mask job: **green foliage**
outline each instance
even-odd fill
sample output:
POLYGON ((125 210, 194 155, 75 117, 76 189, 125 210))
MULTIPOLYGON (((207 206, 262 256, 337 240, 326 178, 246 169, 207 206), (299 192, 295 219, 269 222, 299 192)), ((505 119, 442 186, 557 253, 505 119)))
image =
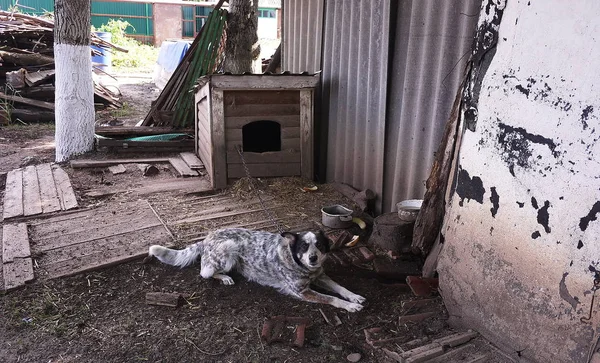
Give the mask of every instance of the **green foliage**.
POLYGON ((157 59, 159 50, 152 46, 143 44, 132 38, 128 37, 126 32, 129 28, 135 30, 131 24, 127 21, 111 19, 108 23, 104 24, 98 28, 92 27, 92 31, 108 32, 112 35, 111 42, 112 43, 128 50, 128 53, 113 50, 111 62, 113 67, 117 68, 148 68, 149 71, 154 65, 157 59))

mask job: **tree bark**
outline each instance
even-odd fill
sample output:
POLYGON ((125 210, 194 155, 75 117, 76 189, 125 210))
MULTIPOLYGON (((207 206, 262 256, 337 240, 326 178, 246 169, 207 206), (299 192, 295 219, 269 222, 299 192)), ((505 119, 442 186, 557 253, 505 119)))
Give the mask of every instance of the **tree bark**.
POLYGON ((258 0, 229 0, 229 7, 227 35, 225 48, 224 71, 234 73, 252 72, 252 61, 258 58, 260 51, 258 44, 257 28, 258 22, 258 0))
POLYGON ((56 162, 66 161, 73 156, 87 152, 93 149, 94 141, 94 89, 92 77, 92 70, 90 46, 90 32, 91 0, 55 0, 54 55, 56 75, 55 82, 56 129, 55 133, 56 149, 56 162))

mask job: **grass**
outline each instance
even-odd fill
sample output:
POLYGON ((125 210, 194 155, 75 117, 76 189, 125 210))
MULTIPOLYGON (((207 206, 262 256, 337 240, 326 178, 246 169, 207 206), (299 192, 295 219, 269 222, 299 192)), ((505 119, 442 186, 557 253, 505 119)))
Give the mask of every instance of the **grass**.
POLYGON ((149 45, 143 44, 127 36, 126 31, 131 28, 135 30, 131 24, 126 21, 110 19, 109 22, 97 28, 93 27, 91 31, 96 31, 107 32, 111 34, 111 43, 124 48, 128 50, 128 52, 113 51, 111 55, 111 64, 116 71, 122 71, 133 68, 143 68, 151 70, 155 63, 158 57, 159 49, 149 45))
POLYGON ((130 116, 134 111, 131 107, 127 102, 124 102, 121 108, 113 110, 110 111, 111 118, 112 117, 118 119, 130 116))

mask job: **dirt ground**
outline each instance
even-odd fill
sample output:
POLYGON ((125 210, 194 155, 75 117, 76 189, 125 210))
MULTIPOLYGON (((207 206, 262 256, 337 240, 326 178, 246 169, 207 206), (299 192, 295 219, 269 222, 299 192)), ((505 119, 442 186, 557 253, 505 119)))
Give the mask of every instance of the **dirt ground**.
MULTIPOLYGON (((214 281, 201 280, 197 266, 179 269, 157 263, 144 264, 139 260, 102 270, 54 280, 39 281, 0 297, 0 362, 345 362, 349 354, 360 353, 360 362, 392 362, 381 349, 376 349, 366 343, 364 329, 380 327, 387 337, 397 338, 384 346, 396 352, 406 348, 405 343, 417 339, 428 341, 454 332, 446 323, 448 317, 440 301, 434 306, 435 316, 419 323, 399 323, 398 317, 419 311, 403 308, 402 303, 416 298, 400 283, 373 278, 373 271, 327 263, 326 269, 331 277, 352 291, 366 297, 368 302, 360 313, 349 313, 332 307, 306 303, 280 294, 275 290, 250 283, 234 275, 236 285, 224 286, 214 281), (294 347, 287 341, 266 345, 260 338, 263 322, 277 315, 307 318, 312 322, 307 330, 304 348, 294 347), (178 308, 147 305, 144 298, 148 292, 170 292, 182 294, 186 301, 178 308), (327 324, 321 312, 330 317, 337 315, 342 324, 336 326, 327 324)), ((54 157, 53 125, 6 126, 0 130, 0 190, 4 190, 4 173, 18 167, 52 161, 54 157)), ((291 216, 293 220, 320 220, 319 207, 340 197, 328 186, 320 186, 320 193, 300 193, 298 187, 307 183, 299 179, 285 178, 265 182, 264 188, 290 206, 299 207, 291 216)), ((114 176, 99 169, 74 170, 65 164, 81 206, 91 206, 98 203, 117 205, 138 197, 125 194, 98 199, 81 197, 85 191, 108 185, 124 188, 133 186, 139 178, 131 173, 123 176, 114 176)), ((147 77, 131 78, 120 85, 127 107, 121 112, 106 112, 98 114, 98 124, 115 119, 133 125, 145 116, 152 96, 158 95, 147 77)), ((466 361, 476 353, 488 353, 487 362, 507 362, 512 361, 482 338, 476 338, 454 361, 466 361)), ((165 193, 147 197, 166 221, 172 212, 184 209, 186 196, 165 193)), ((217 225, 191 227, 173 231, 180 244, 185 244, 185 237, 217 225)), ((239 187, 224 192, 243 200, 245 191, 239 187)), ((165 165, 161 177, 174 177, 174 172, 165 165)), ((293 335, 294 326, 287 325, 283 335, 288 338, 293 335)), ((85 158, 106 158, 106 154, 95 152, 85 158)))

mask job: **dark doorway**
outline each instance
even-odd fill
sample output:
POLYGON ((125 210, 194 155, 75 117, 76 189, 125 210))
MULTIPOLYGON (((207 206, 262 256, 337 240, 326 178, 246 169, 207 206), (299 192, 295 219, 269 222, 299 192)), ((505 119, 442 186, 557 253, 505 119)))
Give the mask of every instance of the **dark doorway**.
POLYGON ((260 120, 262 121, 257 121, 244 125, 242 129, 243 145, 243 152, 254 152, 259 153, 273 151, 281 151, 281 127, 279 123, 274 121, 260 120))

